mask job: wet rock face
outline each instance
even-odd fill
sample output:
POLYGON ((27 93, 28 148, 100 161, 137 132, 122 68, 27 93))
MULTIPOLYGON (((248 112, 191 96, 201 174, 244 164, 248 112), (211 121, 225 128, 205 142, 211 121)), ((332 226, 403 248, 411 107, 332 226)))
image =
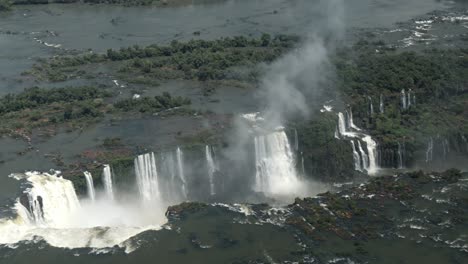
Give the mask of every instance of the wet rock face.
MULTIPOLYGON (((319 263, 326 263, 336 256, 345 256, 355 262, 370 262, 387 259, 387 263, 399 260, 398 247, 403 243, 408 250, 434 252, 432 257, 445 261, 450 259, 461 260, 468 252, 464 235, 468 229, 468 194, 468 175, 461 174, 459 170, 453 169, 440 173, 423 173, 422 171, 390 176, 375 178, 364 184, 336 193, 327 192, 312 198, 296 199, 293 204, 280 208, 272 208, 266 205, 206 205, 195 203, 187 203, 171 207, 168 211, 169 224, 175 227, 188 224, 195 219, 190 216, 194 215, 198 218, 210 217, 210 221, 230 221, 235 225, 241 224, 241 228, 258 225, 272 225, 278 227, 288 234, 293 234, 303 251, 295 252, 302 260, 313 257, 319 263)), ((428 258, 423 253, 412 256, 415 261, 424 260, 428 258)))

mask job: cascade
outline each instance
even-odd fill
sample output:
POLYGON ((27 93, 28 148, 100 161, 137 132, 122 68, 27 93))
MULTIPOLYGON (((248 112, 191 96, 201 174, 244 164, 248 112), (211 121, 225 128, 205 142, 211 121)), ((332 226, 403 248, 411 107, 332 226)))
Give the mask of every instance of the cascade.
POLYGON ((339 112, 338 115, 338 128, 339 134, 343 136, 347 134, 346 124, 344 115, 342 114, 344 113, 339 112))
POLYGON ((398 169, 402 169, 404 168, 403 159, 403 155, 402 151, 403 152, 401 144, 398 142, 397 141, 398 147, 397 153, 398 155, 398 169))
POLYGON ((362 130, 359 128, 354 124, 353 117, 352 109, 350 107, 349 109, 349 113, 347 110, 348 115, 348 119, 349 125, 348 123, 349 128, 351 128, 357 131, 358 131, 362 130))
POLYGON ((338 114, 338 128, 339 134, 343 137, 353 138, 357 138, 357 144, 358 142, 357 150, 354 142, 351 143, 354 147, 353 153, 353 157, 355 162, 355 168, 357 171, 359 167, 362 170, 366 170, 368 174, 375 174, 378 170, 378 164, 377 160, 378 156, 377 149, 377 143, 368 135, 362 132, 348 131, 347 127, 360 131, 353 123, 352 113, 351 110, 348 112, 346 112, 348 117, 348 126, 346 126, 344 115, 340 111, 338 114), (361 140, 366 143, 367 153, 363 149, 361 144, 361 140), (360 166, 356 166, 357 164, 355 157, 360 156, 360 166), (356 154, 354 153, 356 150, 356 154))
POLYGON ((259 135, 254 138, 256 168, 255 189, 256 191, 271 195, 284 195, 297 194, 297 192, 302 186, 297 175, 292 151, 286 134, 283 130, 281 130, 265 135, 259 135))
POLYGON ((351 143, 353 152, 353 158, 354 162, 355 170, 360 171, 362 171, 361 164, 361 159, 359 154, 356 150, 355 144, 353 139, 352 141, 351 139, 351 143))
POLYGON ((363 149, 360 141, 358 139, 358 150, 359 150, 362 162, 362 168, 368 170, 369 166, 369 157, 365 151, 363 149))
POLYGON ((182 183, 181 188, 184 198, 187 198, 186 181, 184 172, 183 159, 183 153, 180 148, 181 147, 177 147, 176 154, 177 162, 177 166, 179 177, 182 183))
POLYGON ((213 151, 211 147, 207 145, 205 147, 206 160, 208 172, 210 188, 210 195, 214 195, 216 194, 215 190, 214 175, 217 169, 215 162, 212 155, 213 151))
POLYGON ((18 214, 23 217, 28 217, 27 222, 33 223, 38 226, 44 227, 61 228, 68 227, 70 222, 70 216, 80 208, 80 204, 72 183, 69 181, 55 175, 45 174, 41 174, 33 172, 27 172, 27 181, 31 183, 32 187, 27 189, 26 192, 29 204, 27 209, 29 209, 26 215, 19 200, 16 207, 19 208, 18 214))
POLYGON ((384 99, 382 93, 380 96, 379 107, 379 109, 381 114, 384 114, 384 99))
POLYGON ((82 174, 84 174, 86 180, 87 186, 87 188, 88 198, 93 201, 95 200, 95 190, 92 175, 87 171, 86 171, 82 174))
POLYGON ((301 152, 301 164, 302 170, 302 174, 305 178, 306 173, 305 169, 303 152, 301 152))
POLYGON ((107 165, 104 165, 103 172, 102 180, 104 185, 105 192, 108 198, 112 200, 114 199, 113 184, 112 174, 110 166, 110 165, 105 164, 107 165))
POLYGON ((135 167, 135 172, 138 189, 142 199, 144 203, 151 202, 161 202, 161 197, 159 187, 158 175, 154 153, 148 153, 143 155, 139 155, 134 161, 135 167))
POLYGON ((369 110, 370 116, 374 115, 374 109, 372 99, 369 95, 368 97, 369 103, 369 110))
POLYGON ((428 142, 426 152, 426 163, 433 160, 433 150, 434 142, 433 144, 433 139, 432 136, 428 142))
POLYGON ((377 157, 377 144, 371 137, 367 135, 361 139, 366 143, 367 147, 368 156, 369 160, 369 164, 368 165, 367 170, 369 174, 374 174, 378 170, 376 161, 377 157))
POLYGON ((406 94, 404 89, 402 89, 401 92, 401 106, 402 110, 406 110, 407 108, 407 103, 406 94))
POLYGON ((408 90, 407 99, 407 103, 406 103, 408 110, 411 106, 412 102, 412 89, 410 89, 408 90))

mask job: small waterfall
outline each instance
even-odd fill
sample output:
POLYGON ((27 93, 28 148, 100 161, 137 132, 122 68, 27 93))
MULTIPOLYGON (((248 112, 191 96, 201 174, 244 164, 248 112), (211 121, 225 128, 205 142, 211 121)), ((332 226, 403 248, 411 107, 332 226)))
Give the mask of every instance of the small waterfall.
POLYGON ((338 130, 340 135, 346 135, 347 132, 346 125, 345 117, 344 117, 343 113, 339 112, 338 115, 338 130))
POLYGON ((354 129, 354 130, 358 131, 362 130, 361 129, 357 127, 354 123, 352 110, 350 107, 348 112, 347 110, 346 112, 348 117, 347 121, 348 119, 348 128, 354 129))
POLYGON ((369 103, 369 112, 370 116, 373 116, 374 114, 374 109, 372 99, 369 95, 368 97, 369 103))
POLYGON ((26 190, 29 206, 25 206, 28 210, 27 214, 23 209, 19 200, 16 207, 20 216, 27 217, 29 222, 39 226, 46 227, 61 228, 68 227, 70 221, 69 217, 80 208, 80 204, 72 183, 69 181, 55 175, 32 173, 26 173, 28 182, 32 183, 32 187, 26 190))
POLYGON ((428 142, 426 152, 426 163, 433 160, 433 150, 434 144, 432 136, 428 142))
POLYGON ((361 159, 359 154, 356 150, 355 144, 353 139, 352 141, 351 139, 351 143, 353 152, 353 158, 354 162, 355 170, 360 171, 362 171, 361 163, 361 159))
POLYGON ((108 164, 104 165, 102 180, 103 182, 105 192, 108 198, 112 200, 114 199, 113 184, 113 182, 111 168, 108 164))
POLYGON ((215 162, 212 155, 213 151, 211 147, 207 145, 205 147, 206 161, 208 172, 210 188, 210 195, 212 195, 212 196, 216 194, 215 190, 214 175, 217 169, 215 162))
POLYGON ((381 114, 384 114, 384 99, 382 93, 380 96, 379 107, 379 109, 381 114))
POLYGON ((361 139, 366 143, 367 147, 367 151, 368 153, 369 163, 367 169, 367 170, 369 174, 373 174, 377 172, 378 169, 377 162, 376 162, 378 154, 377 153, 377 144, 370 136, 366 136, 361 139))
POLYGON ((369 157, 362 147, 361 143, 358 139, 358 147, 360 154, 362 162, 362 168, 368 170, 369 166, 369 157))
POLYGON ((402 110, 406 110, 407 108, 407 104, 406 93, 404 89, 402 89, 401 92, 401 106, 402 110))
POLYGON ((140 155, 134 160, 137 185, 143 202, 154 202, 161 203, 161 197, 159 187, 158 175, 154 153, 149 153, 142 155, 140 155))
POLYGON ((255 189, 256 191, 271 195, 284 195, 297 194, 297 192, 302 186, 296 172, 294 159, 286 133, 282 130, 266 135, 260 135, 254 138, 256 165, 256 176, 255 189))
POLYGON ((448 140, 444 138, 443 137, 442 142, 443 156, 444 160, 447 159, 447 156, 450 151, 449 144, 448 140))
POLYGON ((412 89, 410 89, 408 90, 407 99, 407 103, 406 103, 408 110, 411 106, 412 102, 412 89))
POLYGON ((397 142, 398 146, 397 154, 398 156, 398 169, 402 169, 404 168, 403 155, 402 145, 399 143, 401 142, 397 142))
POLYGON ((182 183, 181 187, 184 198, 187 198, 186 181, 184 172, 183 159, 183 153, 180 148, 181 147, 177 147, 176 154, 177 160, 177 164, 178 174, 180 179, 182 183))
POLYGON ((87 185, 87 189, 88 197, 90 200, 95 201, 95 190, 92 175, 87 171, 85 171, 84 174, 86 181, 87 185))
POLYGON ((305 167, 304 162, 305 164, 304 159, 303 152, 301 152, 301 162, 302 174, 305 178, 306 174, 305 167))

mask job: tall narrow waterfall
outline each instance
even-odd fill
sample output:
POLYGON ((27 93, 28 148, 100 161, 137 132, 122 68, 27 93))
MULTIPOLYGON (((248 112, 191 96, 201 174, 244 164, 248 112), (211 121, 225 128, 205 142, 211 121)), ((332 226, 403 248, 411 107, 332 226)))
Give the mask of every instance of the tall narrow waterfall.
POLYGON ((382 94, 380 95, 379 108, 381 114, 384 114, 384 98, 382 94))
POLYGON ((90 173, 87 171, 85 171, 84 174, 86 180, 87 186, 87 188, 88 198, 93 201, 95 200, 95 192, 93 180, 91 173, 90 173))
POLYGON ((412 89, 410 89, 408 90, 407 99, 406 97, 407 101, 406 105, 408 109, 411 107, 412 101, 412 89))
POLYGON ((353 158, 354 162, 355 170, 360 171, 362 171, 361 162, 361 158, 359 154, 356 149, 356 147, 354 141, 355 140, 351 140, 351 142, 353 153, 353 158))
POLYGON ((269 134, 257 136, 254 140, 256 163, 256 176, 255 189, 256 191, 271 195, 289 195, 294 193, 301 188, 301 185, 296 172, 293 154, 286 134, 283 130, 269 134))
POLYGON ((369 166, 369 157, 367 153, 366 153, 362 147, 362 145, 360 141, 358 139, 358 148, 362 158, 362 167, 368 170, 369 166))
POLYGON ((108 198, 112 200, 114 199, 113 182, 111 168, 108 164, 104 165, 104 166, 102 178, 103 183, 105 192, 108 198))
POLYGON ((347 115, 348 124, 348 128, 353 129, 357 131, 360 131, 361 129, 357 127, 354 123, 353 117, 353 113, 351 108, 350 107, 348 111, 346 111, 347 115))
POLYGON ((432 136, 428 142, 426 152, 426 163, 433 160, 433 152, 434 142, 432 136))
POLYGON ((374 115, 374 109, 372 99, 369 95, 368 97, 369 103, 369 112, 371 116, 374 115))
POLYGON ((400 97, 401 103, 401 108, 402 110, 406 110, 407 108, 407 104, 406 93, 404 89, 403 90, 402 88, 400 97))
POLYGON ((177 161, 178 174, 182 183, 181 187, 184 198, 188 198, 187 197, 186 181, 185 177, 183 161, 183 153, 180 148, 181 147, 177 147, 176 153, 177 161))
POLYGON ((369 174, 373 174, 377 172, 378 168, 376 160, 377 160, 377 144, 370 136, 366 136, 361 139, 366 143, 367 147, 367 149, 369 161, 368 169, 367 170, 369 174))
POLYGON ((398 169, 402 169, 404 168, 403 155, 403 149, 401 144, 399 143, 401 142, 397 142, 398 146, 398 152, 397 150, 398 158, 398 169))
POLYGON ((205 147, 206 161, 209 179, 210 189, 210 195, 215 195, 216 193, 214 179, 214 175, 217 169, 215 162, 213 158, 213 151, 211 147, 207 145, 205 147))
POLYGON ((134 161, 137 184, 141 197, 144 202, 161 202, 161 197, 159 187, 158 175, 154 153, 148 153, 143 155, 139 155, 134 161))

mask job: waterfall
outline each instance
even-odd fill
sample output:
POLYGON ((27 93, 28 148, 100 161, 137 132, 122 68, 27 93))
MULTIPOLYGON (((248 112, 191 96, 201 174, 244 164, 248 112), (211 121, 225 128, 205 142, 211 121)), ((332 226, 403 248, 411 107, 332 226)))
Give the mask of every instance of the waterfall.
POLYGON ((95 192, 93 180, 91 173, 90 173, 87 171, 85 171, 84 174, 86 180, 87 186, 87 188, 88 198, 93 201, 95 200, 95 192))
POLYGON ((379 106, 379 110, 381 114, 384 114, 384 99, 382 93, 380 96, 379 106))
POLYGON ((368 97, 369 103, 369 110, 370 116, 373 116, 374 114, 374 109, 372 99, 369 95, 368 97))
POLYGON ((369 166, 369 157, 362 147, 361 143, 358 139, 358 147, 360 154, 362 162, 362 168, 368 170, 369 166))
POLYGON ((140 155, 134 160, 137 185, 143 202, 154 202, 161 203, 161 197, 159 187, 158 175, 154 153, 146 153, 148 154, 140 155))
POLYGON ((338 115, 338 128, 339 134, 343 136, 344 135, 347 133, 346 124, 345 119, 343 113, 339 112, 338 115))
POLYGON ((377 172, 377 164, 376 160, 378 155, 377 154, 377 144, 370 136, 366 136, 361 139, 366 143, 367 146, 367 150, 368 154, 369 162, 367 169, 367 170, 369 174, 373 174, 377 172))
POLYGON ((215 162, 213 158, 212 152, 213 152, 210 146, 206 145, 205 147, 206 161, 208 172, 210 188, 210 195, 214 195, 216 194, 215 190, 214 175, 217 169, 216 166, 215 162))
POLYGON ((398 142, 397 141, 398 147, 398 152, 397 150, 398 158, 398 169, 402 169, 404 168, 402 152, 402 147, 400 143, 398 142))
POLYGON ((434 144, 432 136, 428 142, 426 152, 426 163, 433 160, 433 148, 434 144))
POLYGON ((181 147, 177 147, 176 153, 177 161, 177 166, 179 177, 182 183, 181 188, 184 198, 187 198, 186 181, 184 172, 183 159, 183 153, 180 148, 181 147))
POLYGON ((106 164, 104 166, 102 179, 105 191, 106 194, 108 198, 112 200, 114 199, 113 184, 112 174, 110 166, 106 164))
POLYGON ((356 150, 355 144, 353 139, 352 141, 351 139, 351 143, 353 152, 353 158, 354 162, 355 170, 360 171, 362 171, 361 163, 361 159, 359 154, 356 150))
POLYGON ((353 129, 357 131, 360 131, 361 129, 357 127, 354 123, 352 110, 353 109, 349 108, 349 111, 346 111, 348 116, 348 127, 353 129))
POLYGON ((361 171, 366 170, 368 174, 375 174, 378 170, 378 164, 377 160, 378 156, 377 149, 377 143, 368 135, 360 131, 353 123, 352 113, 351 110, 346 112, 348 117, 348 127, 346 123, 344 116, 340 111, 338 114, 338 127, 339 135, 344 138, 357 138, 357 150, 354 141, 351 142, 353 149, 353 158, 355 162, 355 169, 361 171), (361 140, 366 143, 367 152, 362 148, 361 140), (357 161, 359 161, 359 166, 357 166, 357 161), (347 128, 353 129, 349 131, 347 128))
POLYGON ((407 103, 406 94, 404 89, 402 89, 401 92, 401 106, 402 110, 406 110, 407 108, 407 103))
POLYGON ((283 130, 281 130, 265 135, 259 135, 254 138, 256 169, 256 175, 255 190, 270 195, 288 195, 293 194, 297 195, 297 192, 302 186, 297 175, 292 151, 286 134, 283 130))
POLYGON ((407 97, 407 101, 406 105, 408 109, 411 107, 412 102, 411 98, 412 100, 412 89, 409 89, 408 92, 407 97))
POLYGON ((31 183, 32 187, 27 189, 26 193, 28 201, 28 205, 24 206, 29 211, 25 216, 25 211, 21 210, 22 205, 19 201, 16 207, 19 208, 18 214, 28 218, 28 222, 33 223, 39 226, 46 227, 59 228, 68 227, 70 220, 70 216, 80 208, 80 204, 72 183, 69 181, 55 175, 32 173, 26 173, 27 177, 27 181, 31 183))

